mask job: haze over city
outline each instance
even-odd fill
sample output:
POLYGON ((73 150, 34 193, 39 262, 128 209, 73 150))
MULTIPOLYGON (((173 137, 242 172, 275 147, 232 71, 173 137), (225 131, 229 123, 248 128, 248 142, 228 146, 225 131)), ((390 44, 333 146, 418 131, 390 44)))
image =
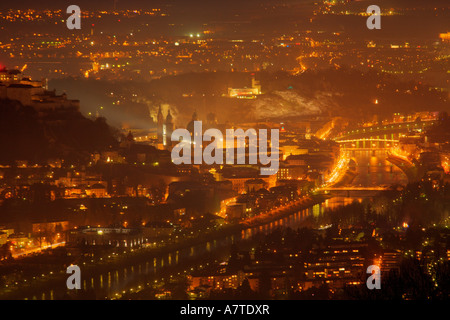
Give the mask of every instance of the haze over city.
POLYGON ((395 0, 199 1, 163 0, 39 1, 0 2, 0 300, 311 300, 449 300, 449 229, 450 86, 450 3, 444 0, 418 1, 395 0), (69 27, 69 5, 80 7, 80 29, 69 27), (374 17, 366 10, 371 4, 380 7, 379 26, 371 29, 366 22, 374 17), (71 288, 67 268, 77 266, 82 274, 71 288), (371 287, 367 270, 373 267, 382 287, 371 287))

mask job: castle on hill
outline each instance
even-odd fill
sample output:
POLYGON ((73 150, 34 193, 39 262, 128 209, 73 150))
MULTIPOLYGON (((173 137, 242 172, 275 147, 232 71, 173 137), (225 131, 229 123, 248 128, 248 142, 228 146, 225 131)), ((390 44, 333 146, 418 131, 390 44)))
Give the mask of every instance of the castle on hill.
POLYGON ((67 95, 64 93, 61 95, 56 95, 56 90, 48 91, 47 88, 46 80, 37 81, 33 80, 29 77, 24 76, 20 70, 8 70, 4 68, 0 70, 0 99, 6 99, 19 101, 23 105, 33 107, 37 112, 56 111, 62 110, 67 111, 71 110, 78 111, 80 105, 79 100, 71 100, 67 99, 67 95))

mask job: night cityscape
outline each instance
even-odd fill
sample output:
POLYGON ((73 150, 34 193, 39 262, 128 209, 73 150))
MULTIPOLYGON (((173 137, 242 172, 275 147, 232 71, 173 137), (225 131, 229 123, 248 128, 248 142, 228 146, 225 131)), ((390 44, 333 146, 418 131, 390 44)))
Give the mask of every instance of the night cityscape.
MULTIPOLYGON (((186 300, 193 302, 231 300, 343 300, 448 301, 450 297, 450 17, 449 0, 289 0, 205 1, 159 0, 41 1, 21 0, 0 2, 0 300, 186 300)), ((212 311, 186 307, 177 313, 208 316, 212 311)), ((268 314, 270 304, 252 307, 268 314)))

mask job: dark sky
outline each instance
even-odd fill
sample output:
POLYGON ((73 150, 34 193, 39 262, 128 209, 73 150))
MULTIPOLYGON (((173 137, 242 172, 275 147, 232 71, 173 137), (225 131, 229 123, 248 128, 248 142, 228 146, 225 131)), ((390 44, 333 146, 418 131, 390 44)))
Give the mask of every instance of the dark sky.
MULTIPOLYGON (((282 3, 305 3, 318 2, 322 0, 37 0, 18 0, 14 1, 10 0, 2 0, 0 3, 0 9, 11 8, 21 9, 30 8, 49 8, 53 9, 58 8, 65 8, 71 4, 75 4, 88 9, 104 9, 108 10, 113 8, 114 1, 117 1, 117 8, 149 8, 162 5, 174 5, 189 10, 198 10, 221 9, 233 6, 236 8, 243 6, 247 7, 270 2, 279 4, 282 3)), ((426 6, 450 7, 450 0, 357 0, 354 2, 367 2, 368 4, 376 4, 381 7, 386 6, 399 6, 403 7, 426 6)))
MULTIPOLYGON (((177 35, 193 30, 197 32, 206 24, 235 21, 245 22, 252 21, 252 30, 249 26, 235 32, 241 33, 244 31, 255 34, 262 32, 268 34, 271 28, 276 26, 277 31, 286 32, 296 29, 303 30, 311 15, 312 7, 308 5, 322 0, 14 0, 0 0, 0 10, 5 8, 22 9, 32 8, 37 9, 65 9, 72 4, 78 4, 82 10, 112 10, 115 2, 118 9, 161 8, 163 12, 168 12, 169 16, 161 20, 166 25, 170 23, 178 26, 182 25, 182 30, 170 29, 177 35), (277 4, 277 8, 271 11, 265 11, 264 4, 277 4), (291 4, 283 8, 281 4, 291 4)), ((354 37, 376 36, 408 39, 419 38, 436 39, 440 32, 450 31, 450 0, 355 0, 350 7, 361 10, 372 4, 378 4, 382 9, 419 7, 436 8, 446 8, 445 13, 441 9, 439 17, 434 17, 434 10, 410 12, 407 16, 398 15, 393 17, 385 17, 382 21, 382 30, 368 33, 366 28, 354 28, 365 23, 365 17, 345 16, 327 16, 318 17, 313 24, 306 26, 315 30, 319 30, 345 32, 354 37)), ((159 30, 161 24, 154 30, 159 30)))
MULTIPOLYGON (((231 5, 235 6, 253 4, 257 4, 266 1, 250 0, 225 0, 227 1, 219 0, 116 0, 118 9, 129 8, 152 8, 164 5, 170 5, 179 6, 187 9, 190 8, 197 10, 202 10, 202 8, 217 8, 226 7, 231 5)), ((53 9, 58 8, 65 8, 70 5, 74 4, 78 5, 82 8, 95 9, 104 9, 109 10, 113 8, 115 0, 38 0, 20 0, 16 1, 2 0, 0 3, 0 9, 9 8, 15 8, 19 9, 30 8, 49 8, 53 9)), ((308 2, 309 0, 299 0, 308 2)))

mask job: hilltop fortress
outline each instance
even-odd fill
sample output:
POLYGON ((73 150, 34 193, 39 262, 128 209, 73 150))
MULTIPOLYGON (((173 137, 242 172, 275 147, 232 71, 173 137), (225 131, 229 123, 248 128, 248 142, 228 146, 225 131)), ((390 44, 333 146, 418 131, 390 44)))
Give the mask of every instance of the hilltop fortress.
POLYGON ((22 72, 19 70, 14 70, 0 69, 0 99, 6 99, 19 101, 22 105, 33 107, 36 111, 41 113, 49 111, 79 111, 79 100, 69 100, 64 92, 62 95, 56 95, 56 90, 48 91, 47 88, 46 80, 36 81, 31 80, 31 78, 23 76, 22 72))

